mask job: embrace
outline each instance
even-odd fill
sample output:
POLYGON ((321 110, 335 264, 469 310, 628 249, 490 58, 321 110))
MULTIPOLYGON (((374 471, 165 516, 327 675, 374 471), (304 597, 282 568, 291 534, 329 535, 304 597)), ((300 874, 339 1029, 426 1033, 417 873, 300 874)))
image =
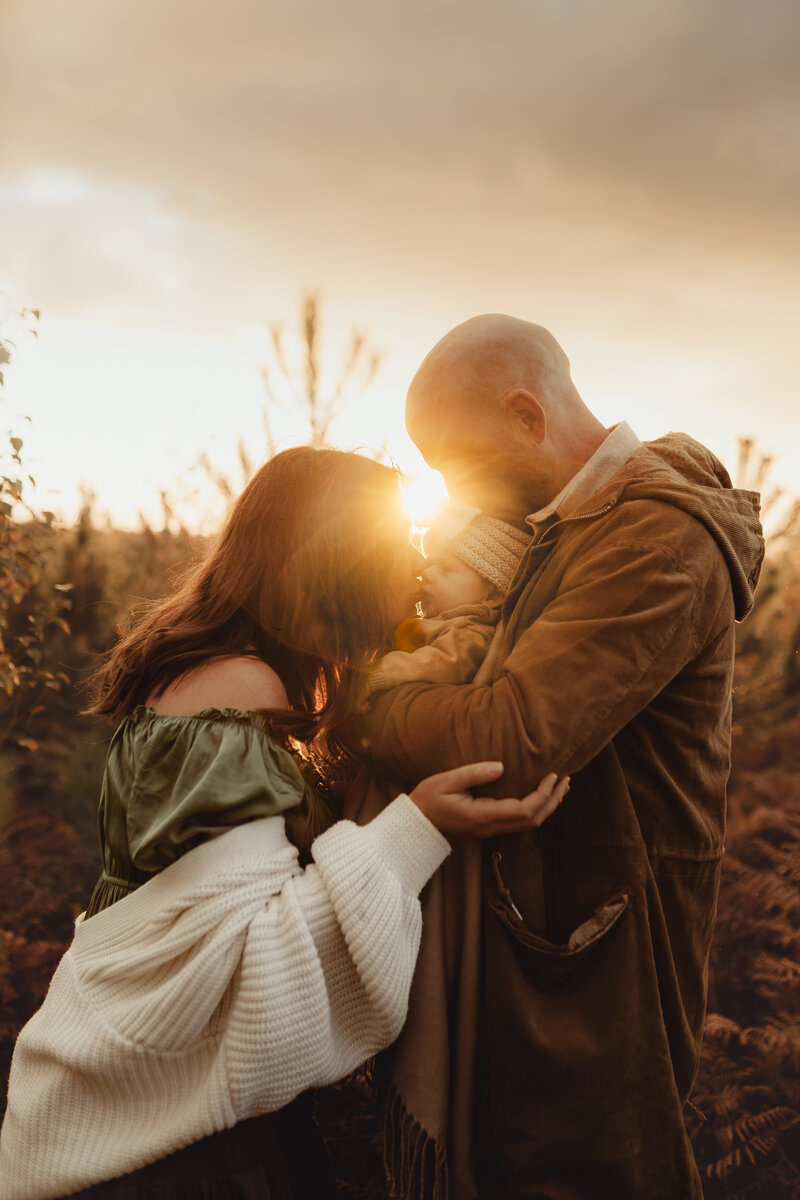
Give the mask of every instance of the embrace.
POLYGON ((643 444, 625 422, 606 430, 578 396, 564 351, 543 327, 497 314, 472 318, 448 333, 426 357, 408 391, 406 427, 429 464, 443 473, 452 500, 425 537, 423 559, 411 543, 396 472, 364 457, 333 450, 289 449, 264 464, 237 501, 215 545, 172 595, 133 620, 96 675, 93 711, 114 721, 100 800, 102 872, 41 1007, 21 1032, 15 1049, 0 1145, 0 1200, 329 1200, 337 1186, 313 1113, 313 1089, 340 1079, 372 1057, 388 1196, 425 1200, 696 1200, 703 1194, 683 1119, 699 1060, 725 822, 735 621, 750 611, 763 555, 757 494, 736 489, 714 454, 683 433, 643 444))

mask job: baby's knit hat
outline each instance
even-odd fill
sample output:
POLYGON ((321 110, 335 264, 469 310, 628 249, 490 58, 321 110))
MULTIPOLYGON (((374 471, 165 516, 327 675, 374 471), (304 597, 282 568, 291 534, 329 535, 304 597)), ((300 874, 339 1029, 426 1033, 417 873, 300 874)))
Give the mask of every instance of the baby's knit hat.
POLYGON ((522 555, 530 544, 531 535, 503 521, 488 516, 475 507, 464 504, 447 503, 439 512, 434 523, 424 534, 423 549, 429 547, 432 552, 436 544, 443 546, 494 586, 503 594, 507 593, 522 555))

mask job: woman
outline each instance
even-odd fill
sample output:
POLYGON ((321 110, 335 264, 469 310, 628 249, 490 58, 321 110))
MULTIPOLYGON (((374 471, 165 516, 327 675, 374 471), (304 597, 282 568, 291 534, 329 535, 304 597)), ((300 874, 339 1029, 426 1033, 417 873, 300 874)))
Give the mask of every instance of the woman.
POLYGON ((1 1200, 44 1200, 69 1195, 116 1200, 155 1195, 161 1200, 283 1200, 334 1195, 336 1186, 304 1090, 338 1079, 396 1037, 403 1023, 420 932, 418 893, 450 850, 442 834, 488 834, 538 825, 556 806, 567 784, 550 776, 525 800, 474 800, 467 789, 499 777, 501 764, 475 764, 425 780, 363 829, 333 816, 292 753, 292 745, 335 767, 352 753, 343 729, 371 662, 389 643, 393 626, 413 611, 417 568, 394 472, 356 454, 300 448, 276 456, 259 471, 237 502, 216 546, 180 587, 122 638, 98 674, 94 711, 120 722, 109 748, 100 809, 104 870, 42 1007, 20 1034, 12 1066, 7 1117, 0 1138, 1 1200), (304 854, 314 844, 305 871, 285 833, 287 823, 304 854))

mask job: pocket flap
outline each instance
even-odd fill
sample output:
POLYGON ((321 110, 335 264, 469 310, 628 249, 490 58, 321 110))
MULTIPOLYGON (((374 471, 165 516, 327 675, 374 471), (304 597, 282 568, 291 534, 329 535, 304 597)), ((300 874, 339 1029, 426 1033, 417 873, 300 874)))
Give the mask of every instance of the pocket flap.
POLYGON ((608 899, 598 906, 590 917, 573 930, 566 943, 555 944, 529 931, 501 897, 492 897, 488 905, 518 943, 530 953, 526 956, 541 986, 556 982, 568 975, 588 952, 609 932, 620 918, 627 907, 630 899, 630 893, 622 892, 608 899))

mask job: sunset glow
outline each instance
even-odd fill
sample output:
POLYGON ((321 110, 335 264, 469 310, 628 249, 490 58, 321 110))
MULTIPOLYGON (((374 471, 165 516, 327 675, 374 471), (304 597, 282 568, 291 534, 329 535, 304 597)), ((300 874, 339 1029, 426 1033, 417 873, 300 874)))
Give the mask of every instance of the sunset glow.
POLYGON ((425 528, 433 522, 437 511, 447 498, 447 491, 441 474, 428 468, 424 468, 404 482, 403 489, 404 500, 414 526, 419 529, 425 528))
MULTIPOLYGON (((470 1, 454 23, 435 21, 420 0, 380 20, 352 2, 313 10, 243 3, 221 23, 212 6, 146 0, 134 8, 86 0, 30 6, 15 1, 4 7, 0 45, 0 110, 4 115, 0 179, 0 287, 15 305, 41 309, 40 339, 22 347, 6 381, 9 409, 32 417, 27 450, 46 503, 71 521, 87 487, 116 524, 160 519, 162 491, 184 505, 189 524, 214 523, 220 503, 192 471, 203 453, 235 481, 241 440, 256 463, 266 455, 261 346, 269 323, 296 335, 302 295, 320 292, 322 362, 338 362, 355 326, 382 352, 371 388, 350 398, 330 430, 336 445, 387 454, 413 479, 424 468, 402 425, 404 393, 422 357, 448 328, 478 311, 504 311, 545 324, 567 349, 579 391, 605 424, 627 419, 643 439, 684 428, 733 464, 738 434, 753 435, 774 458, 773 480, 794 491, 800 474, 795 349, 800 303, 796 53, 799 18, 795 6, 775 5, 768 20, 743 0, 640 6, 629 0, 567 6, 470 1)), ((289 406, 269 413, 278 446, 302 440, 308 432, 289 406)), ((412 508, 436 499, 435 485, 414 481, 412 508)))

